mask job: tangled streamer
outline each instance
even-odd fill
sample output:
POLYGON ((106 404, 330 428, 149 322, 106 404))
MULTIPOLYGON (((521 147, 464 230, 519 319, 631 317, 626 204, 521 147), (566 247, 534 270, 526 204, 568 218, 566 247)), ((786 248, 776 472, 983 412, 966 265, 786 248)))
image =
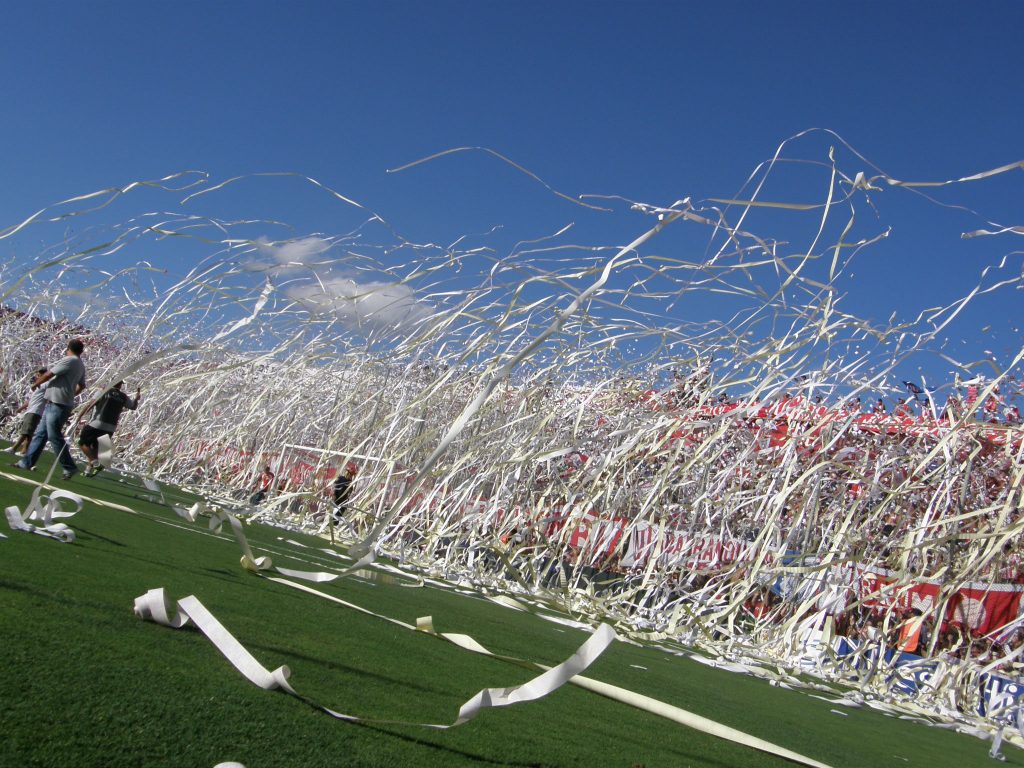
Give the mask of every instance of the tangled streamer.
MULTIPOLYGON (((568 197, 520 166, 542 194, 577 202, 581 217, 621 233, 622 246, 596 246, 572 226, 506 243, 496 232, 443 245, 411 241, 388 219, 312 178, 268 173, 271 187, 286 176, 331 201, 352 223, 345 232, 295 234, 275 220, 219 217, 210 211, 253 177, 216 181, 192 171, 71 198, 0 231, 0 243, 11 255, 0 272, 2 393, 9 418, 24 394, 27 373, 57 357, 70 334, 84 337, 92 391, 122 379, 143 387, 143 405, 124 419, 114 438, 121 465, 252 509, 259 519, 340 536, 356 555, 383 553, 449 579, 559 600, 571 610, 653 638, 675 636, 731 659, 767 659, 852 683, 864 694, 913 703, 949 719, 984 714, 990 723, 1014 723, 1017 699, 984 676, 1015 677, 1021 651, 1022 433, 1019 416, 1021 341, 1000 358, 960 361, 943 335, 987 295, 1021 289, 1020 254, 1011 242, 955 300, 880 322, 847 310, 852 270, 900 226, 884 216, 893 196, 951 208, 939 196, 1021 169, 1021 162, 949 181, 906 182, 890 177, 831 133, 807 132, 787 141, 731 196, 653 205, 612 196, 568 197), (911 360, 936 355, 956 369, 952 381, 898 383, 911 360), (773 199, 779 177, 810 168, 813 198, 773 199), (349 462, 359 468, 344 512, 334 520, 332 481, 349 462), (899 686, 914 670, 894 667, 890 652, 912 650, 924 665, 913 686, 899 686), (159 207, 123 218, 123 207, 153 198, 159 207)), ((1012 241, 1024 229, 955 206, 980 223, 962 237, 1012 241)), ((451 151, 420 162, 451 162, 451 151)))

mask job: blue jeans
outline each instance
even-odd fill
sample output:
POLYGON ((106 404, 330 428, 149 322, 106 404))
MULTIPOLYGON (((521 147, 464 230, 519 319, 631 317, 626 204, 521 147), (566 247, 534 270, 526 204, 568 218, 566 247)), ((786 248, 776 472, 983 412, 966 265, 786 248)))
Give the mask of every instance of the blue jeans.
POLYGON ((66 442, 62 431, 71 414, 72 406, 47 402, 45 408, 43 416, 33 435, 27 452, 23 460, 24 465, 31 468, 37 463, 47 441, 48 440, 61 465, 65 471, 73 472, 77 471, 77 467, 71 456, 69 447, 66 442))

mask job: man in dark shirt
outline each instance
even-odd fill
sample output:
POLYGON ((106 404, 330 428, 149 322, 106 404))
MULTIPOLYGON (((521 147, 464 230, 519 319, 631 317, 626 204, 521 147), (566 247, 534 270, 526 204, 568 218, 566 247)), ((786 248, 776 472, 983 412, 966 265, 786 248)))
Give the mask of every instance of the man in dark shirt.
MULTIPOLYGON (((89 461, 85 476, 90 477, 96 475, 103 467, 98 461, 98 441, 101 436, 111 437, 116 429, 120 417, 124 409, 134 410, 138 407, 141 395, 141 388, 137 389, 135 398, 130 398, 122 391, 123 381, 119 381, 103 392, 101 396, 94 401, 94 416, 82 430, 79 439, 79 446, 89 461)), ((86 407, 83 414, 90 409, 86 407)))
POLYGON ((346 510, 347 502, 352 490, 352 483, 358 469, 355 463, 350 461, 346 465, 343 472, 339 472, 333 483, 333 499, 335 507, 333 515, 335 520, 341 520, 346 510))
POLYGON ((275 476, 269 465, 264 467, 257 481, 257 487, 254 493, 250 499, 250 503, 255 504, 260 504, 267 496, 273 488, 275 476))
POLYGON ((348 499, 352 491, 352 482, 358 471, 357 465, 353 461, 348 461, 343 469, 339 471, 332 484, 334 509, 330 514, 328 518, 331 542, 334 543, 334 526, 344 520, 344 514, 346 510, 348 499))

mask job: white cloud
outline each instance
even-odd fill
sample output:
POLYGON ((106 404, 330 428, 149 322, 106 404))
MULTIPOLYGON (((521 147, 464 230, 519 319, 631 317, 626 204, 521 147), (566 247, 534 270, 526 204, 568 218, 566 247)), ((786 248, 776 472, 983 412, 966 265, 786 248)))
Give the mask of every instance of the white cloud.
POLYGON ((323 262, 322 255, 331 248, 332 242, 319 237, 311 236, 279 244, 275 244, 265 238, 259 238, 255 242, 259 255, 246 260, 243 265, 245 269, 253 271, 267 271, 273 274, 282 274, 291 270, 309 267, 323 262))
POLYGON ((300 285, 293 285, 286 289, 286 295, 302 305, 313 314, 333 316, 346 325, 366 333, 382 330, 409 331, 418 323, 433 315, 433 309, 429 304, 416 299, 413 290, 407 286, 396 283, 374 282, 360 283, 348 278, 331 278, 319 282, 300 285))
POLYGON ((376 281, 362 283, 338 273, 338 266, 329 262, 324 256, 334 243, 320 237, 312 236, 276 245, 263 237, 256 241, 259 254, 243 264, 246 269, 290 278, 284 293, 311 313, 322 316, 332 316, 347 326, 365 334, 387 330, 406 333, 419 322, 434 315, 432 306, 415 298, 414 290, 402 284, 376 281), (309 275, 308 279, 301 277, 301 273, 309 275))

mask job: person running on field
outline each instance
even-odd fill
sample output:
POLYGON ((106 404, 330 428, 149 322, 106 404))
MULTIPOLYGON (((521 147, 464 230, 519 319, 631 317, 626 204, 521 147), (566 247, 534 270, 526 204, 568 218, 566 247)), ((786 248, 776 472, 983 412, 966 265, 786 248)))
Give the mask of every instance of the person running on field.
MULTIPOLYGON (((12 446, 4 450, 4 452, 24 455, 27 450, 31 438, 39 424, 45 405, 45 398, 46 384, 34 389, 29 389, 26 399, 19 411, 23 413, 19 426, 19 433, 17 442, 12 446)), ((34 382, 35 378, 46 372, 47 368, 39 368, 31 374, 30 379, 34 382)))
POLYGON ((44 397, 46 403, 42 418, 33 435, 26 455, 13 466, 26 470, 34 469, 48 440, 63 469, 63 480, 71 479, 78 471, 63 434, 63 429, 71 414, 75 398, 86 388, 86 369, 80 357, 85 348, 81 339, 73 338, 68 343, 65 356, 46 371, 35 378, 32 388, 36 389, 48 382, 44 397))
POLYGON ((348 501, 352 491, 352 484, 355 477, 358 472, 358 466, 353 462, 350 461, 346 463, 343 472, 339 472, 333 483, 333 498, 334 506, 333 517, 335 521, 339 521, 343 519, 347 508, 348 501))
POLYGON ((334 529, 335 525, 343 523, 348 501, 353 489, 353 481, 358 471, 357 465, 353 461, 348 461, 344 468, 339 470, 332 484, 333 510, 329 513, 328 520, 331 542, 334 543, 334 529))
MULTIPOLYGON (((93 418, 82 429, 79 441, 80 448, 89 461, 85 476, 90 477, 95 476, 103 467, 98 458, 98 439, 102 436, 112 437, 124 409, 133 410, 137 409, 141 398, 141 388, 137 388, 134 398, 130 398, 122 391, 123 381, 118 381, 93 402, 94 408, 93 418)), ((89 411, 89 405, 84 410, 89 411)))

